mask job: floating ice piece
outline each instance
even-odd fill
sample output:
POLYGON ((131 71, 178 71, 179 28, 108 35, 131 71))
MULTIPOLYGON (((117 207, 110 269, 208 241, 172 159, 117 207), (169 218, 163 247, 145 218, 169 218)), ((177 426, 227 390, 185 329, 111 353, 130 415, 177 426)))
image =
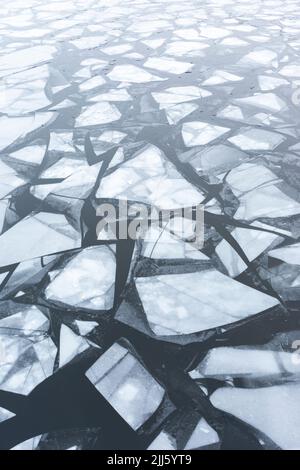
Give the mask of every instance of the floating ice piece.
POLYGON ((299 77, 300 77, 300 65, 290 64, 285 66, 278 72, 282 75, 290 78, 299 77))
POLYGON ((69 42, 72 44, 77 48, 81 50, 91 49, 99 47, 106 43, 108 39, 108 38, 107 34, 102 36, 85 36, 75 40, 69 42))
POLYGON ((248 42, 244 40, 237 37, 227 37, 221 41, 221 44, 224 45, 232 47, 239 47, 248 46, 249 44, 248 42))
POLYGON ((106 246, 96 246, 84 249, 71 260, 67 264, 64 269, 57 274, 47 288, 45 292, 46 298, 52 301, 57 301, 78 308, 86 308, 94 310, 107 310, 111 308, 114 300, 114 291, 116 264, 114 255, 110 248, 106 246))
POLYGON ((202 42, 182 41, 172 41, 166 48, 165 53, 169 55, 178 57, 185 56, 192 56, 197 55, 197 56, 201 55, 201 51, 202 51, 210 46, 209 45, 202 42))
POLYGON ((7 207, 8 209, 9 201, 7 200, 0 200, 0 235, 3 229, 3 226, 5 221, 6 213, 7 207))
POLYGON ((183 161, 186 161, 194 167, 198 171, 202 171, 206 173, 212 173, 217 174, 226 170, 230 170, 238 164, 245 159, 246 155, 242 152, 233 147, 221 144, 219 145, 210 146, 201 151, 197 151, 193 154, 190 153, 195 151, 194 150, 186 152, 180 155, 180 159, 183 161))
POLYGON ((6 420, 11 418, 11 417, 15 416, 15 414, 4 408, 0 407, 0 423, 6 421, 6 420))
POLYGON ((242 64, 256 65, 260 65, 265 67, 270 65, 273 61, 277 59, 277 53, 271 50, 267 49, 257 49, 259 50, 254 50, 250 52, 241 59, 240 62, 242 64))
POLYGON ((147 449, 148 450, 164 450, 162 451, 171 450, 177 450, 177 446, 176 439, 168 433, 162 430, 159 434, 150 445, 147 449))
POLYGON ((165 79, 152 74, 142 68, 132 65, 120 65, 114 67, 112 71, 107 75, 111 80, 116 81, 134 83, 142 83, 154 81, 161 81, 165 79))
POLYGON ((192 113, 193 112, 197 109, 198 109, 198 105, 191 103, 181 103, 183 104, 178 104, 171 107, 168 107, 165 112, 169 123, 171 125, 175 125, 181 120, 192 113))
POLYGON ((268 217, 272 218, 281 217, 287 217, 299 214, 300 212, 300 204, 289 197, 274 185, 267 185, 255 189, 247 193, 240 197, 240 205, 234 217, 247 220, 256 219, 260 217, 268 217))
POLYGON ((268 254, 274 258, 279 259, 287 263, 294 265, 300 265, 300 243, 296 243, 291 245, 280 248, 275 249, 270 251, 268 254))
POLYGON ((279 134, 269 131, 261 129, 247 129, 239 134, 228 139, 229 141, 237 146, 243 150, 273 150, 281 144, 285 139, 284 135, 279 134))
POLYGON ((165 109, 181 103, 187 102, 201 98, 204 98, 212 95, 212 93, 208 91, 195 86, 187 86, 183 87, 172 87, 165 90, 161 92, 157 92, 151 93, 156 102, 160 104, 160 109, 165 109))
POLYGON ((199 272, 136 278, 136 286, 144 308, 150 326, 154 333, 161 335, 189 334, 214 328, 239 321, 268 309, 278 304, 278 300, 231 279, 215 270, 208 270, 199 272))
MULTIPOLYGON (((262 231, 243 228, 236 228, 231 233, 232 236, 237 242, 246 255, 250 262, 266 250, 276 239, 280 239, 278 235, 262 231)), ((247 266, 230 244, 225 240, 223 239, 218 245, 215 250, 231 277, 236 277, 247 268, 247 266)), ((252 225, 256 227, 281 232, 273 227, 255 221, 252 225)))
POLYGON ((77 335, 69 328, 65 325, 61 325, 60 336, 59 361, 59 367, 62 367, 69 362, 75 357, 83 352, 90 347, 90 345, 87 340, 77 335))
POLYGON ((263 379, 272 380, 285 379, 286 374, 289 374, 290 380, 299 380, 300 376, 300 365, 293 362, 293 358, 292 353, 267 350, 251 349, 244 346, 243 348, 231 347, 223 347, 210 350, 205 358, 190 374, 191 378, 210 377, 218 379, 225 380, 229 378, 239 378, 249 380, 263 379))
POLYGON ((0 266, 4 266, 14 264, 26 260, 54 253, 77 248, 81 246, 81 237, 68 223, 64 215, 41 212, 35 215, 31 215, 22 220, 5 232, 0 237, 0 243, 2 248, 0 256, 0 266))
POLYGON ((210 39, 220 39, 228 36, 231 35, 231 32, 223 28, 219 28, 211 26, 201 26, 200 29, 200 35, 210 39))
POLYGON ((51 60, 57 49, 53 46, 45 45, 38 45, 32 47, 23 49, 0 56, 0 78, 7 76, 7 75, 15 73, 28 68, 33 67, 39 64, 45 63, 51 60))
POLYGON ((246 162, 242 164, 231 171, 226 177, 226 181, 230 186, 233 192, 236 196, 240 196, 243 193, 254 189, 265 184, 279 181, 279 179, 274 173, 264 166, 259 164, 246 162))
POLYGON ((117 343, 115 343, 109 350, 105 352, 91 368, 87 371, 86 376, 110 404, 131 427, 136 430, 146 422, 158 408, 162 401, 165 393, 163 389, 129 350, 117 343))
POLYGON ((39 145, 31 145, 33 146, 24 147, 17 151, 12 153, 10 153, 10 157, 14 159, 22 161, 30 164, 39 165, 41 164, 45 155, 46 147, 47 146, 39 145))
POLYGON ((245 119, 242 111, 239 107, 232 105, 228 105, 222 110, 217 113, 217 116, 222 118, 240 121, 242 121, 245 119))
POLYGON ((116 55, 123 54, 132 50, 132 46, 129 44, 124 44, 120 45, 107 47, 101 49, 102 52, 108 55, 116 55))
POLYGON ((265 75, 260 75, 258 78, 259 86, 262 91, 266 91, 273 90, 283 85, 288 85, 289 83, 287 80, 271 76, 265 75))
POLYGON ((40 383, 53 373, 54 364, 56 353, 56 347, 48 335, 49 321, 36 306, 31 306, 19 305, 20 310, 16 313, 0 320, 0 329, 1 357, 1 366, 0 389, 8 391, 27 395, 40 383))
POLYGON ((272 93, 257 93, 250 97, 235 99, 234 101, 239 104, 246 105, 254 106, 260 108, 266 109, 275 112, 281 111, 286 107, 286 103, 279 97, 272 93))
POLYGON ((6 196, 11 192, 17 188, 25 184, 26 182, 23 178, 19 177, 15 171, 10 167, 0 160, 0 173, 1 177, 3 180, 3 182, 0 182, 0 198, 4 198, 6 196))
POLYGON ((213 75, 209 78, 202 82, 202 85, 217 85, 233 81, 234 82, 240 81, 243 80, 243 77, 220 70, 216 70, 213 75))
POLYGON ((211 401, 214 406, 236 416, 265 434, 284 450, 300 450, 300 432, 299 423, 300 417, 299 400, 300 384, 287 384, 284 385, 254 389, 228 388, 222 388, 215 391, 211 397, 211 401), (280 409, 280 413, 273 412, 280 409), (287 428, 288 432, 282 430, 287 428))
POLYGON ((100 185, 96 193, 96 198, 107 198, 122 199, 141 202, 165 209, 172 209, 180 207, 186 207, 197 206, 205 197, 182 177, 171 163, 166 160, 162 151, 153 145, 148 145, 134 156, 119 167, 112 173, 101 180, 100 185))
POLYGON ((115 105, 114 105, 104 101, 90 106, 85 107, 81 113, 76 119, 75 124, 76 127, 81 127, 92 126, 96 125, 105 124, 119 120, 121 116, 121 114, 115 105))
POLYGON ((66 178, 77 171, 89 167, 88 166, 85 160, 68 158, 62 158, 45 170, 40 174, 40 178, 47 179, 47 178, 51 179, 60 178, 66 178))
POLYGON ((156 49, 160 47, 165 43, 165 39, 155 39, 153 40, 146 40, 142 41, 144 44, 152 49, 156 49))
POLYGON ((57 152, 64 152, 62 153, 70 152, 74 153, 73 138, 73 132, 51 132, 50 137, 49 145, 48 148, 48 152, 54 151, 57 152))
POLYGON ((189 439, 184 449, 185 450, 197 449, 202 447, 206 447, 215 444, 219 442, 219 437, 217 433, 207 422, 204 418, 201 418, 189 439))
POLYGON ((185 145, 189 147, 200 145, 205 145, 214 140, 227 133, 231 129, 225 127, 217 126, 204 122, 194 121, 196 122, 188 122, 183 124, 182 130, 182 134, 185 145))
POLYGON ((79 91, 82 92, 86 92, 98 87, 102 85, 106 82, 104 78, 98 75, 84 82, 79 85, 79 91))
POLYGON ((173 59, 166 57, 161 57, 157 58, 153 57, 147 60, 144 65, 146 67, 158 70, 164 72, 166 72, 174 74, 181 74, 186 72, 192 69, 193 65, 193 64, 190 63, 177 61, 173 59))
POLYGON ((18 142, 32 132, 38 129, 47 125, 56 117, 56 113, 50 112, 44 112, 42 113, 36 113, 33 115, 22 117, 13 117, 1 116, 0 119, 1 136, 0 137, 0 151, 4 150, 11 145, 18 142))
POLYGON ((80 335, 84 336, 89 334, 92 331, 98 326, 98 323, 93 321, 85 321, 75 320, 75 324, 77 325, 80 335))
POLYGON ((36 450, 38 446, 41 439, 42 435, 40 435, 33 438, 27 440, 15 446, 10 450, 14 451, 31 451, 36 450))
POLYGON ((130 95, 126 89, 111 89, 106 92, 99 95, 97 95, 91 98, 90 101, 96 102, 103 101, 109 101, 124 102, 132 100, 131 96, 130 95))
POLYGON ((172 259, 185 258, 197 260, 209 260, 209 258, 191 244, 184 241, 185 238, 193 238, 195 227, 195 223, 190 220, 176 217, 163 228, 152 224, 151 228, 143 235, 143 245, 141 254, 145 257, 156 259, 172 259))
POLYGON ((106 142, 109 142, 117 144, 121 142, 126 136, 126 134, 122 132, 116 131, 104 131, 99 138, 99 140, 106 142))

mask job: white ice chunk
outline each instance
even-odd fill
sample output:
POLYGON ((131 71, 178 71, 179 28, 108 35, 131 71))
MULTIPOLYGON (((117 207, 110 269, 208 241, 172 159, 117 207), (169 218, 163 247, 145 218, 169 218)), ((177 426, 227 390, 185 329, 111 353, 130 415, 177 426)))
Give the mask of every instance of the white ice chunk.
POLYGON ((299 398, 300 388, 300 384, 287 384, 284 385, 254 389, 228 388, 223 388, 219 389, 212 395, 211 400, 214 406, 236 416, 265 434, 284 450, 300 450, 300 429, 299 425, 300 415, 299 398), (280 409, 280 413, 275 411, 280 409), (283 430, 288 430, 288 432, 283 432, 283 430))
POLYGON ((174 74, 181 74, 186 72, 192 69, 193 65, 193 64, 185 62, 177 61, 173 59, 166 57, 153 58, 149 58, 145 63, 144 66, 150 68, 158 70, 164 72, 166 72, 174 74))
POLYGON ((119 120, 121 118, 121 114, 116 106, 105 101, 83 108, 82 112, 76 119, 75 126, 78 127, 92 126, 96 125, 105 124, 119 120))
POLYGON ((166 79, 154 75, 150 73, 142 68, 132 65, 120 65, 114 67, 112 71, 107 75, 111 80, 116 81, 134 83, 142 83, 154 81, 161 81, 166 79))
POLYGON ((0 243, 2 248, 0 256, 0 266, 4 266, 14 264, 26 260, 57 252, 78 248, 81 244, 81 237, 68 223, 64 215, 41 212, 35 215, 31 215, 22 220, 5 232, 0 237, 0 243))
POLYGON ((294 265, 300 265, 300 243, 296 243, 291 245, 280 248, 275 249, 269 252, 268 254, 274 258, 279 259, 287 263, 294 265))
POLYGON ((66 267, 56 275, 45 291, 46 298, 53 301, 58 301, 79 308, 87 308, 95 310, 107 310, 112 307, 114 299, 114 289, 116 265, 114 253, 106 246, 94 246, 83 250, 67 263, 66 267))
POLYGON ((115 343, 109 350, 105 352, 91 368, 87 371, 86 376, 110 404, 131 427, 136 430, 147 421, 161 404, 165 391, 147 371, 139 361, 129 351, 119 344, 115 343))
POLYGON ((80 336, 76 335, 72 330, 65 325, 61 325, 60 338, 59 361, 59 367, 62 367, 69 362, 75 357, 83 352, 90 347, 88 341, 80 336))
POLYGON ((268 309, 278 304, 278 300, 231 279, 215 270, 206 270, 201 272, 155 276, 136 279, 136 285, 150 326, 155 333, 165 335, 188 334, 213 328, 235 322, 268 309))
POLYGON ((217 126, 204 122, 188 122, 183 124, 182 130, 182 134, 185 145, 189 147, 200 145, 205 145, 214 140, 227 133, 231 129, 225 127, 217 126))

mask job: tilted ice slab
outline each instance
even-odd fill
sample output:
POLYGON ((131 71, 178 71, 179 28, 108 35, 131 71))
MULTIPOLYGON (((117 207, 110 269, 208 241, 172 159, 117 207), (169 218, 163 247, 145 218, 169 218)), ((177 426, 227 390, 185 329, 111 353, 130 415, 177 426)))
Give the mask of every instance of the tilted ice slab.
POLYGON ((300 429, 299 425, 300 415, 299 398, 300 388, 300 384, 287 384, 277 386, 254 389, 230 388, 222 388, 217 390, 211 397, 211 403, 216 407, 234 415, 262 432, 271 439, 280 447, 285 450, 300 450, 300 429))
POLYGON ((222 380, 237 378, 252 380, 263 379, 268 381, 281 379, 285 382, 287 373, 290 380, 300 380, 300 365, 293 361, 293 354, 288 352, 280 352, 268 350, 251 349, 244 346, 239 348, 231 347, 226 347, 216 348, 209 351, 205 358, 190 374, 191 378, 210 377, 222 380))
POLYGON ((84 249, 71 260, 67 264, 54 278, 45 291, 46 298, 52 301, 57 301, 78 308, 86 308, 96 310, 107 310, 112 307, 114 299, 114 290, 116 267, 115 255, 109 247, 105 246, 95 246, 84 249))
POLYGON ((0 126, 1 130, 0 143, 0 151, 4 150, 12 144, 18 142, 32 132, 48 124, 53 120, 57 113, 51 112, 45 112, 43 113, 36 113, 33 115, 22 117, 10 117, 4 116, 0 117, 0 126))
POLYGON ((51 60, 57 49, 53 46, 45 45, 38 45, 32 47, 23 49, 0 56, 0 78, 1 78, 13 73, 47 62, 51 60))
POLYGON ((96 193, 96 198, 106 198, 121 199, 141 202, 159 207, 165 209, 171 209, 185 206, 189 207, 198 205, 205 197, 185 180, 170 162, 165 157, 162 151, 158 148, 152 145, 148 145, 143 149, 134 157, 124 163, 112 173, 102 179, 99 187, 96 193))
POLYGON ((177 61, 173 59, 166 57, 161 57, 157 58, 150 58, 146 61, 144 65, 145 67, 155 69, 164 72, 166 72, 174 74, 181 74, 186 72, 192 69, 193 65, 194 64, 183 62, 177 61))
MULTIPOLYGON (((246 228, 236 228, 231 232, 231 236, 236 240, 240 247, 244 252, 250 262, 260 255, 262 253, 276 240, 282 240, 279 235, 259 230, 253 230, 246 228)), ((235 277, 248 268, 246 264, 230 244, 225 239, 224 238, 217 246, 215 251, 226 268, 230 276, 235 277)), ((256 222, 250 225, 252 225, 259 228, 281 232, 283 231, 259 222, 256 222)))
POLYGON ((105 352, 91 368, 87 371, 86 376, 110 404, 131 427, 136 430, 147 421, 147 420, 157 409, 161 403, 165 394, 164 390, 148 372, 129 350, 117 343, 115 343, 112 347, 105 352))
POLYGON ((278 300, 231 279, 214 269, 199 272, 136 278, 136 286, 151 328, 157 335, 165 335, 188 334, 206 330, 239 321, 268 309, 278 304, 278 300))
POLYGON ((85 107, 82 111, 80 115, 76 118, 75 125, 77 127, 82 127, 98 125, 103 124, 107 124, 119 120, 121 116, 121 114, 116 106, 105 101, 99 103, 85 107))
POLYGON ((225 127, 217 126, 204 122, 194 121, 196 122, 188 122, 183 124, 182 129, 182 134, 185 145, 188 147, 200 145, 205 145, 227 133, 230 129, 225 127))
POLYGON ((111 80, 116 81, 134 83, 144 83, 154 81, 161 81, 166 79, 157 76, 152 74, 142 68, 132 65, 120 65, 114 67, 112 71, 107 75, 111 80))
POLYGON ((185 86, 183 87, 171 87, 164 90, 160 92, 153 92, 152 95, 156 102, 160 105, 160 109, 165 109, 173 106, 177 104, 183 103, 194 100, 207 97, 212 95, 212 93, 208 91, 195 86, 185 86))
POLYGON ((21 394, 27 395, 40 383, 53 373, 53 369, 56 355, 56 347, 48 334, 49 324, 48 320, 36 306, 20 306, 20 311, 10 316, 0 320, 1 369, 0 384, 0 389, 21 394))
POLYGON ((10 167, 0 160, 0 173, 2 181, 0 181, 0 198, 4 198, 6 196, 11 192, 17 188, 25 184, 26 182, 24 179, 19 176, 18 175, 13 168, 10 167))
POLYGON ((246 129, 246 130, 228 139, 229 141, 243 150, 273 150, 282 143, 286 138, 281 134, 261 129, 246 129))
POLYGON ((50 254, 80 247, 81 243, 81 237, 67 221, 64 215, 42 212, 35 215, 31 215, 22 220, 0 236, 0 242, 2 249, 0 255, 0 266, 4 266, 14 264, 26 260, 50 254))
POLYGON ((295 244, 272 250, 268 253, 268 254, 274 258, 279 259, 287 263, 296 265, 300 265, 300 243, 295 243, 295 244))

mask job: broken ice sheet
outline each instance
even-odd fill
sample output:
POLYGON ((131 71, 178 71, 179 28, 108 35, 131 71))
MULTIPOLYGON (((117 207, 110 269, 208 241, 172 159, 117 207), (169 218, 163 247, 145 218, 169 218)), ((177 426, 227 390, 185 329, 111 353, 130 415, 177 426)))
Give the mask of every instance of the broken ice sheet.
POLYGON ((63 367, 65 365, 77 356, 86 350, 90 347, 90 343, 84 338, 75 334, 72 330, 65 325, 61 325, 60 336, 59 361, 59 367, 63 367))
POLYGON ((175 105, 178 104, 211 96, 211 92, 208 91, 195 86, 186 86, 182 87, 174 87, 168 88, 160 92, 153 92, 152 95, 155 100, 159 105, 160 109, 166 109, 175 105))
POLYGON ((136 278, 136 286, 151 329, 158 335, 167 335, 190 334, 233 323, 264 311, 278 304, 278 300, 238 282, 212 269, 199 272, 136 278))
POLYGON ((293 265, 300 265, 300 243, 294 243, 296 244, 289 245, 281 248, 277 248, 270 251, 269 251, 268 255, 272 257, 293 265))
POLYGON ((170 259, 187 258, 197 260, 209 260, 209 258, 191 244, 184 241, 185 238, 194 239, 195 224, 192 220, 176 217, 168 223, 166 223, 164 227, 160 227, 152 223, 151 227, 147 230, 143 236, 143 244, 141 253, 143 256, 155 259, 170 259))
POLYGON ((0 407, 0 423, 7 420, 8 419, 9 419, 14 416, 15 416, 15 414, 4 408, 0 407))
POLYGON ((0 174, 3 179, 0 183, 0 199, 3 198, 17 188, 25 184, 26 182, 24 179, 19 176, 18 175, 12 168, 0 160, 0 174))
MULTIPOLYGON (((282 238, 274 233, 270 233, 260 230, 251 230, 251 228, 236 228, 231 232, 231 236, 236 240, 250 262, 253 260, 266 250, 275 240, 282 241, 282 238)), ((217 246, 215 251, 225 266, 228 272, 231 277, 236 277, 247 268, 247 266, 230 244, 224 239, 217 245, 217 246)), ((272 230, 279 233, 284 233, 289 236, 289 233, 288 233, 259 222, 256 222, 249 225, 261 229, 272 230)))
POLYGON ((232 143, 243 150, 273 150, 281 144, 286 138, 281 134, 261 129, 252 129, 246 129, 242 132, 228 139, 232 143))
POLYGON ((118 120, 121 118, 121 114, 116 106, 104 101, 99 103, 85 107, 82 111, 80 115, 76 118, 75 125, 77 127, 96 126, 94 125, 107 124, 118 120))
POLYGON ((218 174, 224 171, 227 171, 238 165, 239 163, 247 158, 246 154, 233 147, 221 144, 219 145, 213 145, 209 146, 203 150, 193 149, 183 153, 179 157, 181 161, 190 163, 197 171, 212 174, 218 174))
POLYGON ((293 361, 293 353, 280 351, 265 350, 253 347, 241 346, 243 347, 222 347, 213 349, 209 351, 205 358, 193 371, 189 372, 190 376, 195 379, 200 378, 213 378, 221 380, 226 380, 236 378, 243 379, 247 382, 261 380, 270 383, 277 380, 286 381, 288 375, 288 381, 298 381, 300 378, 300 365, 293 361))
POLYGON ((198 105, 191 103, 182 103, 184 104, 179 104, 169 107, 165 110, 168 121, 170 125, 175 125, 181 120, 192 113, 193 112, 198 109, 198 105))
POLYGON ((68 222, 64 215, 42 212, 35 215, 31 215, 22 220, 5 232, 0 237, 0 243, 2 248, 0 256, 0 266, 5 266, 17 263, 26 260, 80 247, 81 243, 81 236, 68 222))
POLYGON ((103 178, 96 193, 96 198, 110 198, 137 201, 167 209, 196 206, 204 199, 203 195, 180 175, 173 165, 166 159, 162 151, 158 148, 152 145, 147 145, 132 158, 128 160, 109 175, 103 178))
POLYGON ((49 322, 47 318, 37 307, 33 306, 18 305, 19 311, 13 315, 0 319, 0 339, 2 352, 1 357, 1 365, 0 388, 3 390, 27 395, 41 382, 53 373, 54 362, 56 355, 56 347, 48 334, 49 322))
POLYGON ((189 147, 200 145, 205 145, 214 140, 220 137, 226 133, 230 131, 230 129, 225 127, 217 126, 204 122, 200 122, 197 121, 193 122, 188 122, 183 124, 182 129, 182 134, 185 145, 189 147))
POLYGON ((154 75, 147 71, 142 68, 132 65, 119 65, 114 67, 112 71, 107 75, 111 80, 116 81, 134 83, 142 83, 154 81, 161 81, 165 79, 158 76, 154 75))
POLYGON ((42 45, 39 45, 23 49, 0 56, 0 78, 7 76, 7 75, 15 73, 23 69, 27 69, 35 66, 39 64, 45 63, 51 60, 56 51, 56 48, 52 46, 42 45))
POLYGON ((274 183, 279 181, 279 178, 271 171, 266 167, 262 165, 254 163, 250 163, 246 162, 231 170, 226 177, 226 181, 235 195, 238 196, 246 192, 268 183, 274 183))
POLYGON ((253 106, 271 111, 272 112, 277 112, 282 111, 286 108, 286 104, 283 100, 273 93, 257 93, 252 96, 243 98, 235 99, 234 102, 243 105, 253 106))
POLYGON ((209 78, 202 82, 202 85, 218 85, 223 84, 228 82, 237 82, 243 80, 243 77, 221 70, 216 70, 213 75, 209 78))
POLYGON ((164 72, 166 72, 174 74, 181 74, 186 72, 192 69, 193 65, 194 64, 183 62, 177 61, 173 59, 166 57, 162 57, 158 58, 151 58, 146 61, 144 65, 145 67, 158 70, 164 72))
POLYGON ((240 60, 240 64, 246 65, 269 66, 276 62, 277 57, 277 53, 271 50, 267 49, 258 49, 250 52, 246 55, 240 60))
POLYGON ((290 450, 300 450, 300 429, 299 425, 300 415, 299 402, 300 384, 285 384, 277 386, 250 389, 242 388, 222 388, 215 391, 211 397, 211 401, 214 406, 227 412, 237 417, 260 431, 275 442, 281 449, 290 450), (274 412, 274 410, 280 410, 280 412, 274 412))
POLYGON ((62 270, 58 272, 46 289, 45 295, 48 300, 55 302, 59 302, 73 307, 90 309, 95 310, 108 310, 113 306, 114 298, 114 290, 116 266, 115 256, 111 248, 107 246, 95 246, 84 249, 70 260, 62 270))
POLYGON ((40 165, 42 162, 45 155, 46 150, 46 146, 44 145, 31 145, 33 146, 29 146, 21 148, 21 149, 11 153, 8 155, 12 158, 19 161, 24 162, 35 165, 40 165))
POLYGON ((40 128, 45 126, 51 122, 56 117, 56 113, 52 112, 44 112, 42 113, 36 113, 32 115, 28 116, 20 117, 13 117, 1 116, 0 119, 1 136, 0 137, 0 151, 4 150, 12 144, 19 143, 21 139, 24 139, 27 135, 40 128))
POLYGON ((150 374, 133 354, 130 350, 118 343, 112 345, 86 373, 87 377, 101 394, 129 425, 136 430, 146 422, 158 408, 162 401, 165 394, 164 390, 160 385, 150 374))

